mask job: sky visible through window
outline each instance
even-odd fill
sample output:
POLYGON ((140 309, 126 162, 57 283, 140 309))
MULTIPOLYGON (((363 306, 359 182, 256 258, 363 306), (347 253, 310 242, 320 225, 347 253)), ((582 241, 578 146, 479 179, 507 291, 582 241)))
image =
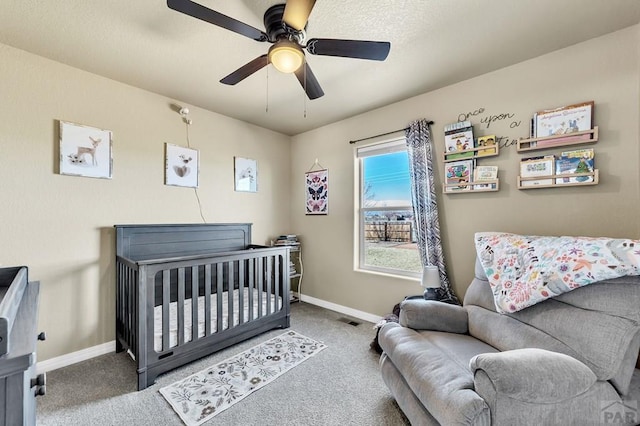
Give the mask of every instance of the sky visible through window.
POLYGON ((376 201, 376 206, 411 205, 410 181, 408 156, 406 150, 394 153, 386 154, 368 157, 364 158, 364 178, 365 186, 370 184, 369 197, 369 201, 376 201))

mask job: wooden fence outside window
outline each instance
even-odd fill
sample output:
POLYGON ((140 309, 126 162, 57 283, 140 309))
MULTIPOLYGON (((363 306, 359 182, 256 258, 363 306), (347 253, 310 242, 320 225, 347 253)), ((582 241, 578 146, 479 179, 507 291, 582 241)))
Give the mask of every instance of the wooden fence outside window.
POLYGON ((413 233, 413 223, 408 221, 373 221, 365 223, 365 240, 373 242, 381 241, 398 242, 411 242, 415 241, 413 233))

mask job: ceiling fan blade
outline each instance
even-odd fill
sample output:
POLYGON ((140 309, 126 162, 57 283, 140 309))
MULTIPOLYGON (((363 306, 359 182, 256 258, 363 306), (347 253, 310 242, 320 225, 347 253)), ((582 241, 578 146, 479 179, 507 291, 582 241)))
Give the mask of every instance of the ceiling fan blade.
POLYGON ((311 69, 306 61, 305 63, 295 71, 295 74, 310 100, 316 99, 323 96, 324 93, 311 69), (304 81, 306 76, 306 82, 304 81))
POLYGON ((167 5, 169 8, 193 17, 253 39, 259 41, 266 41, 268 37, 265 33, 249 25, 220 13, 205 7, 199 4, 189 0, 167 0, 167 5))
POLYGON ((316 55, 335 56, 353 58, 366 59, 382 61, 386 59, 390 50, 390 42, 333 39, 310 39, 307 44, 306 49, 309 53, 316 55))
POLYGON ((220 80, 221 83, 229 85, 234 85, 266 66, 269 62, 267 53, 256 58, 220 80))
POLYGON ((315 0, 287 0, 283 17, 283 21, 290 27, 296 30, 300 31, 304 29, 307 23, 311 11, 315 4, 315 0))

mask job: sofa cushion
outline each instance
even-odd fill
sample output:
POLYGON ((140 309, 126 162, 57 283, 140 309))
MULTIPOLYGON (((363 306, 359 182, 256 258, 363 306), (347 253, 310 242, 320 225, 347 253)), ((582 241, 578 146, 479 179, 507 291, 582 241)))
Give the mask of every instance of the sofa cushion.
POLYGON ((467 333, 468 329, 467 325, 468 321, 467 312, 463 307, 442 302, 430 300, 406 300, 401 303, 401 309, 399 317, 399 322, 402 326, 414 329, 419 329, 457 333, 467 333))
POLYGON ((640 331, 640 276, 631 276, 608 280, 577 289, 511 314, 496 314, 490 286, 480 267, 476 267, 475 277, 465 295, 464 305, 469 314, 469 334, 501 350, 535 347, 563 353, 574 357, 590 367, 600 380, 609 380, 622 395, 627 394, 635 361, 632 352, 637 351, 638 340, 637 336, 640 331))
POLYGON ((418 399, 440 424, 483 424, 488 418, 489 414, 487 405, 474 390, 473 377, 468 363, 472 357, 481 353, 496 352, 496 349, 468 335, 431 331, 417 331, 393 323, 384 325, 380 332, 380 344, 386 354, 418 399))
MULTIPOLYGON (((589 390, 597 381, 595 374, 585 365, 572 357, 559 353, 536 348, 526 348, 495 353, 481 354, 473 358, 470 363, 470 368, 476 374, 482 370, 489 380, 489 391, 501 393, 511 399, 536 404, 548 404, 572 399, 589 390)), ((480 385, 476 381, 476 391, 481 395, 485 394, 480 385)))
POLYGON ((412 426, 440 426, 440 423, 430 414, 408 386, 405 379, 399 372, 388 357, 386 353, 383 353, 380 358, 380 372, 385 383, 392 392, 398 405, 410 422, 412 426))

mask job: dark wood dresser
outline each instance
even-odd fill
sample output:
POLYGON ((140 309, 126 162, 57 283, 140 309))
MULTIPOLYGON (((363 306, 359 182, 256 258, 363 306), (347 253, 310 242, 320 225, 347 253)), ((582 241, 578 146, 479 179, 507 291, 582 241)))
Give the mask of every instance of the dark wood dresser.
POLYGON ((37 340, 44 340, 44 333, 37 334, 38 307, 39 301, 39 282, 28 282, 27 267, 15 267, 11 268, 0 268, 0 426, 35 426, 36 410, 36 395, 45 395, 45 374, 36 375, 36 348, 37 340))

